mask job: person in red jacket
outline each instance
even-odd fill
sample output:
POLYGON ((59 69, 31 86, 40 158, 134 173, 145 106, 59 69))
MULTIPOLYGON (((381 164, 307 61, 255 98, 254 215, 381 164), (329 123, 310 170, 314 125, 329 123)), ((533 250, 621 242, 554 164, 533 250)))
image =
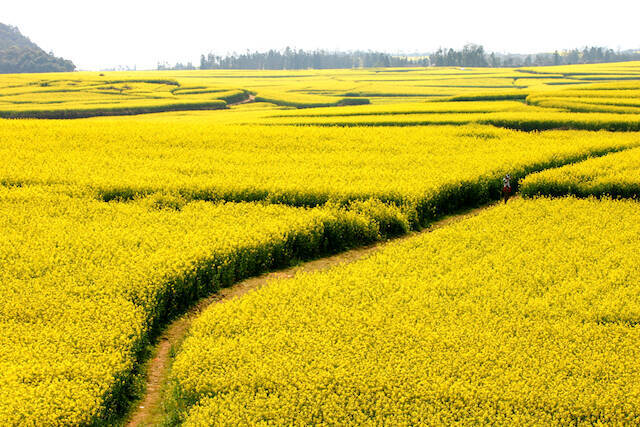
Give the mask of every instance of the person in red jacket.
POLYGON ((511 182, 511 178, 510 174, 506 174, 502 181, 503 181, 503 185, 502 192, 504 200, 505 205, 506 204, 510 196, 512 191, 511 182))

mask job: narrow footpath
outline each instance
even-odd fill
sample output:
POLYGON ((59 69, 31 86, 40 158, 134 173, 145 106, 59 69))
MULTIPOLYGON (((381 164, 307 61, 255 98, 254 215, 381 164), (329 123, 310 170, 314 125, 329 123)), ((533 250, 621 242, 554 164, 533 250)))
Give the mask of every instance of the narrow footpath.
POLYGON ((148 426, 156 426, 161 424, 164 416, 162 404, 163 394, 170 371, 172 348, 174 353, 180 346, 193 320, 197 318, 199 314, 213 304, 219 304, 240 297, 249 292, 266 285, 273 280, 291 278, 301 272, 309 272, 326 270, 334 266, 353 262, 372 254, 382 249, 389 243, 410 238, 422 233, 427 233, 473 216, 500 202, 494 203, 443 218, 422 231, 410 233, 399 238, 364 247, 354 249, 328 257, 311 261, 286 269, 268 273, 242 281, 201 300, 185 314, 168 325, 164 332, 158 338, 153 358, 149 363, 144 397, 133 410, 126 423, 127 427, 148 426))

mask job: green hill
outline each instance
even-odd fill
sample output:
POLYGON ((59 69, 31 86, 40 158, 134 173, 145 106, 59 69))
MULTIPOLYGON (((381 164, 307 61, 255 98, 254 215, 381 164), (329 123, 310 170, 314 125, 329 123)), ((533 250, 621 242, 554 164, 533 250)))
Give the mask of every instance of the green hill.
POLYGON ((47 53, 26 37, 19 32, 18 28, 0 23, 0 73, 25 73, 54 72, 75 71, 75 65, 70 61, 47 53))

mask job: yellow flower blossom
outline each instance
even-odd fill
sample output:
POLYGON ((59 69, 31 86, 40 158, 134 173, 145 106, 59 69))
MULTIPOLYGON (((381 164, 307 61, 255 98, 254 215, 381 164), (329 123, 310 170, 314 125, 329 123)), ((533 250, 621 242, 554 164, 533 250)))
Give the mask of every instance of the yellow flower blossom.
POLYGON ((392 244, 367 259, 321 273, 312 273, 278 281, 240 299, 209 308, 194 324, 173 365, 172 377, 182 404, 186 405, 185 425, 413 425, 434 424, 563 425, 602 424, 631 425, 640 423, 640 337, 639 264, 640 210, 637 202, 570 199, 515 200, 434 232, 392 244))
POLYGON ((69 197, 66 189, 34 186, 10 189, 0 186, 0 349, 0 425, 75 425, 88 423, 106 414, 115 402, 126 398, 125 389, 139 352, 146 343, 153 328, 197 298, 239 279, 275 267, 288 264, 291 260, 315 256, 378 239, 378 229, 367 216, 329 208, 302 209, 276 205, 192 202, 175 209, 175 205, 159 203, 158 198, 128 203, 107 203, 79 196, 69 197))
POLYGON ((522 183, 522 191, 524 195, 529 196, 541 194, 548 195, 565 195, 569 194, 583 197, 590 196, 604 196, 637 198, 640 194, 640 149, 625 150, 625 151, 587 160, 562 167, 543 171, 527 176, 522 183))

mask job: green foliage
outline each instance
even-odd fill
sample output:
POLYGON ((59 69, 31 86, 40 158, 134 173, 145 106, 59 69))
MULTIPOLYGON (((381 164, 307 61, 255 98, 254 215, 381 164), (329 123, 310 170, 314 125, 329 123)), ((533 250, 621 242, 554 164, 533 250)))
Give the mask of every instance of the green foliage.
POLYGON ((370 104, 370 100, 366 98, 343 98, 336 104, 339 106, 347 106, 362 105, 366 105, 370 104))
POLYGON ((194 102, 171 102, 161 105, 116 106, 112 107, 103 106, 91 108, 92 107, 79 107, 66 109, 50 110, 38 109, 30 110, 0 111, 0 117, 7 118, 66 119, 72 119, 102 116, 113 116, 132 115, 176 111, 205 110, 225 109, 228 104, 222 100, 210 100, 212 101, 194 102))
POLYGON ((21 34, 17 28, 0 23, 0 73, 32 73, 55 72, 66 72, 75 70, 75 66, 71 61, 56 57, 47 53, 21 34))

